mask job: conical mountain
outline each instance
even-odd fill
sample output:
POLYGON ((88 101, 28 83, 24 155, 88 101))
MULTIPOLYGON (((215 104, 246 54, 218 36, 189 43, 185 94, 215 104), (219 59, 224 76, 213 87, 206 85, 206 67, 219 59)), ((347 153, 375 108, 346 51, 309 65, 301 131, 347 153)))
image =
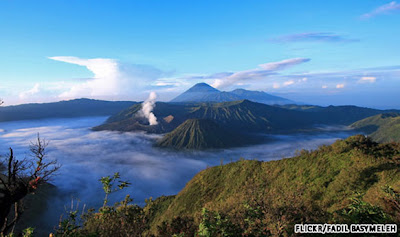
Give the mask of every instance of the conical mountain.
POLYGON ((211 86, 206 83, 198 83, 196 84, 192 87, 185 92, 187 92, 191 93, 192 92, 220 92, 219 90, 211 86))
POLYGON ((283 105, 284 104, 295 104, 295 102, 287 99, 269 94, 262 91, 253 91, 242 89, 237 89, 233 91, 229 92, 224 91, 220 91, 205 83, 198 83, 183 93, 172 100, 171 102, 179 103, 202 102, 227 102, 241 100, 245 99, 259 103, 270 104, 270 105, 275 104, 283 105))
POLYGON ((162 147, 178 149, 200 149, 219 148, 223 148, 242 145, 244 144, 244 139, 240 136, 219 126, 219 125, 214 122, 210 120, 198 119, 188 119, 186 121, 171 132, 167 134, 158 142, 158 146, 162 147))
POLYGON ((198 83, 183 93, 172 100, 170 101, 173 102, 177 103, 184 102, 220 102, 240 100, 240 97, 237 96, 228 92, 222 92, 216 89, 205 83, 198 83))

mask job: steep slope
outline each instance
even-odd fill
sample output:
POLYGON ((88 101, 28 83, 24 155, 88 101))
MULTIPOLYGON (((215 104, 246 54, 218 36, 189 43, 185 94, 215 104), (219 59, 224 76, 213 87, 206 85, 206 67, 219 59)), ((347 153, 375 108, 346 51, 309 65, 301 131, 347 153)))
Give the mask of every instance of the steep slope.
POLYGON ((380 114, 363 119, 352 124, 351 127, 362 131, 370 135, 375 141, 380 142, 400 142, 400 113, 386 113, 384 114, 380 114))
POLYGON ((219 102, 230 101, 239 100, 240 98, 232 94, 226 92, 222 92, 216 89, 205 83, 198 83, 177 97, 170 101, 175 103, 180 102, 219 102))
POLYGON ((160 147, 179 149, 199 149, 222 148, 244 145, 250 142, 242 136, 231 131, 224 129, 220 126, 214 122, 210 120, 198 119, 188 119, 186 121, 171 132, 167 134, 156 144, 160 147))
POLYGON ((151 133, 163 133, 170 132, 186 120, 186 114, 192 110, 192 105, 188 104, 174 104, 170 103, 156 102, 153 112, 157 118, 158 125, 150 126, 145 118, 141 117, 138 112, 141 110, 142 104, 136 104, 128 108, 123 110, 116 114, 108 118, 108 120, 103 124, 99 126, 94 127, 93 130, 98 131, 105 130, 118 131, 122 131, 126 132, 131 131, 145 131, 151 133))
MULTIPOLYGON (((244 160, 203 170, 187 183, 186 187, 175 196, 168 199, 167 208, 165 207, 152 218, 152 229, 164 221, 168 221, 177 216, 186 217, 196 217, 204 207, 234 216, 239 215, 246 209, 245 204, 255 199, 259 203, 265 202, 270 209, 287 210, 292 205, 298 205, 304 208, 311 208, 311 211, 319 210, 315 220, 320 222, 331 221, 335 212, 347 206, 350 202, 349 198, 355 197, 358 192, 363 196, 363 200, 380 207, 395 216, 399 214, 394 213, 384 204, 386 195, 381 188, 389 184, 395 190, 400 190, 400 169, 398 162, 400 151, 400 144, 378 144, 361 135, 357 135, 344 140, 340 140, 329 146, 323 146, 312 152, 303 151, 296 157, 274 161, 265 162, 244 160)), ((275 216, 270 220, 277 222, 286 212, 270 213, 275 216)))
POLYGON ((87 99, 74 99, 76 100, 63 101, 51 103, 23 104, 21 105, 0 107, 0 122, 8 121, 53 118, 80 117, 85 116, 105 116, 114 114, 135 104, 135 102, 125 101, 106 101, 87 99))
POLYGON ((242 100, 240 101, 201 105, 194 107, 192 111, 187 116, 190 118, 210 119, 227 128, 251 132, 273 132, 278 131, 283 132, 295 129, 304 128, 311 125, 309 120, 307 118, 305 113, 301 112, 288 110, 259 103, 252 102, 247 100, 242 100))
POLYGON ((237 89, 230 92, 231 93, 236 95, 242 99, 246 99, 252 101, 260 103, 268 104, 272 105, 277 104, 295 104, 295 102, 284 98, 282 97, 276 96, 266 93, 262 91, 253 91, 242 89, 237 89))

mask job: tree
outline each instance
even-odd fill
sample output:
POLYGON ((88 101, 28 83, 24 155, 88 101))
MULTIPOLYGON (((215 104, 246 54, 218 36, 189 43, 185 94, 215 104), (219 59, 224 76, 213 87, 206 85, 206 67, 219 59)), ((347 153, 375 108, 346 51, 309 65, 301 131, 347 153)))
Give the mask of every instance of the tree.
POLYGON ((48 181, 60 167, 55 159, 48 161, 46 155, 46 148, 48 143, 38 135, 36 143, 31 143, 30 148, 31 155, 30 159, 26 159, 18 160, 14 155, 13 149, 9 147, 9 153, 2 162, 4 168, 0 173, 0 235, 4 235, 12 230, 19 219, 23 211, 22 203, 25 196, 36 191, 38 187, 48 181))

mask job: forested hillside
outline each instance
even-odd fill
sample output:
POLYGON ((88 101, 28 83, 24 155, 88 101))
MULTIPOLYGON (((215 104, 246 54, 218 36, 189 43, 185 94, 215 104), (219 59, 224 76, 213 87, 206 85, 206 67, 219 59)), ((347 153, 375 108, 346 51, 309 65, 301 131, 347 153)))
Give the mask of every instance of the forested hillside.
MULTIPOLYGON (((266 162, 254 160, 244 160, 205 169, 199 173, 175 196, 163 196, 154 200, 150 199, 146 201, 147 205, 143 208, 128 204, 129 198, 113 207, 107 205, 100 208, 98 213, 94 212, 84 216, 84 224, 70 232, 90 236, 94 235, 105 236, 112 233, 116 236, 127 236, 123 234, 130 233, 139 236, 292 236, 294 223, 400 223, 400 209, 397 205, 400 201, 400 143, 379 144, 364 136, 358 135, 334 142, 331 146, 322 146, 314 151, 299 151, 296 157, 266 162)), ((103 185, 113 180, 108 177, 102 177, 103 185)), ((66 223, 72 223, 70 218, 66 223)))
POLYGON ((369 135, 373 139, 378 142, 400 142, 400 113, 384 113, 386 114, 381 114, 369 117, 365 119, 356 122, 351 125, 351 127, 364 132, 369 135))

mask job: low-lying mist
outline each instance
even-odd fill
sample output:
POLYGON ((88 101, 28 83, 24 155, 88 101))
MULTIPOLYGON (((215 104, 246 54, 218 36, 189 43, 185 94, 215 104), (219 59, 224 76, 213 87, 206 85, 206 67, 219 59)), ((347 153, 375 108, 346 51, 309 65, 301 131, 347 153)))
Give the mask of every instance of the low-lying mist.
POLYGON ((178 152, 156 148, 152 146, 153 142, 161 136, 140 133, 94 132, 89 129, 105 121, 107 117, 92 117, 87 118, 57 119, 30 121, 6 122, 0 124, 0 154, 6 154, 8 147, 12 147, 17 157, 21 159, 29 155, 29 144, 36 139, 37 134, 48 141, 48 158, 57 160, 62 166, 57 175, 53 178, 52 183, 57 186, 59 193, 49 196, 48 207, 37 221, 50 231, 58 224, 59 216, 65 212, 64 206, 69 205, 72 198, 77 198, 89 207, 97 207, 102 204, 103 192, 99 180, 102 176, 111 175, 115 172, 120 172, 122 179, 133 183, 127 189, 114 195, 111 199, 112 202, 120 200, 128 193, 134 198, 134 202, 143 206, 145 198, 151 197, 155 198, 164 195, 170 195, 178 193, 195 174, 208 166, 213 166, 238 160, 242 157, 246 159, 254 159, 266 161, 293 156, 296 150, 305 149, 314 149, 323 144, 329 144, 340 138, 344 138, 354 133, 348 130, 336 131, 329 129, 322 132, 310 134, 280 135, 269 136, 270 140, 267 144, 231 149, 190 152, 178 152))

